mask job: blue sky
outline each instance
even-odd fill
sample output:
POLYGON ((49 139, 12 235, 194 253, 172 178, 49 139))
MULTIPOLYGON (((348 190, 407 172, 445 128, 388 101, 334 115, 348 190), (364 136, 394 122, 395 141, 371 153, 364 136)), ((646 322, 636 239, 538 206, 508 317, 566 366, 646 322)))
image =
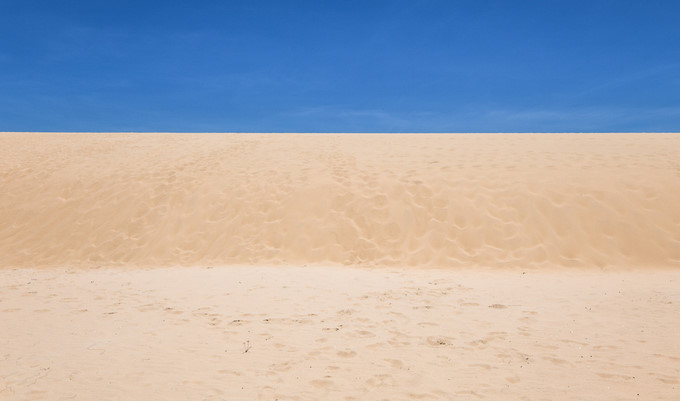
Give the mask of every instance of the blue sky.
POLYGON ((416 1, 170 1, 64 1, 0 0, 0 131, 371 132, 543 132, 680 131, 680 1, 672 1, 416 1))

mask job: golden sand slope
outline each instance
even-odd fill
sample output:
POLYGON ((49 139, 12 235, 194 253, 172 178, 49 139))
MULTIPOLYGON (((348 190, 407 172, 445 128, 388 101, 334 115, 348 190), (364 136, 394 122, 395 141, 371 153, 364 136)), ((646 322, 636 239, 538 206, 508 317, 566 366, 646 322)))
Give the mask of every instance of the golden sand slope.
POLYGON ((109 269, 3 269, 0 290, 0 400, 118 400, 135 401, 158 400, 299 400, 450 400, 677 401, 680 393, 680 270, 611 271, 550 269, 522 271, 507 269, 437 269, 321 267, 272 267, 251 266, 215 268, 109 269))
POLYGON ((680 265, 680 134, 464 134, 444 135, 188 134, 0 134, 0 266, 194 265, 338 263, 372 265, 454 266, 572 266, 627 267, 680 265))

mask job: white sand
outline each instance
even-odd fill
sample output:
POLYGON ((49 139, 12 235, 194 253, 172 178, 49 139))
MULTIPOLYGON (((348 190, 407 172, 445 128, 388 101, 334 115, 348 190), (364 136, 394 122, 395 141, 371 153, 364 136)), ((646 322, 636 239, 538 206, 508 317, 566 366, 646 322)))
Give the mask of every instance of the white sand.
POLYGON ((478 270, 251 267, 216 268, 4 270, 0 292, 3 327, 0 333, 0 400, 414 400, 676 400, 680 391, 680 271, 611 272, 554 270, 521 272, 478 270))

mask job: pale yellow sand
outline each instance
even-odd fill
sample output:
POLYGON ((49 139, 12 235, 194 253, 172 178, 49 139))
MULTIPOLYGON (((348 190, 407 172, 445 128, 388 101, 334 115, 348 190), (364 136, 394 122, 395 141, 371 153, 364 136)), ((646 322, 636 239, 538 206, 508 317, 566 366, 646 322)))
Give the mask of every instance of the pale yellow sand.
POLYGON ((0 400, 480 400, 677 400, 680 389, 680 271, 609 272, 561 270, 540 271, 421 269, 373 269, 342 267, 245 267, 214 268, 114 269, 22 269, 2 271, 0 350, 0 400))
POLYGON ((680 135, 668 134, 321 135, 127 134, 91 135, 77 134, 0 134, 0 266, 88 266, 97 265, 148 266, 230 264, 343 264, 450 267, 471 266, 511 266, 525 268, 553 266, 609 267, 614 268, 680 266, 680 135))
POLYGON ((677 400, 680 387, 680 134, 428 135, 0 134, 0 400, 411 400, 415 399, 564 400, 677 400))

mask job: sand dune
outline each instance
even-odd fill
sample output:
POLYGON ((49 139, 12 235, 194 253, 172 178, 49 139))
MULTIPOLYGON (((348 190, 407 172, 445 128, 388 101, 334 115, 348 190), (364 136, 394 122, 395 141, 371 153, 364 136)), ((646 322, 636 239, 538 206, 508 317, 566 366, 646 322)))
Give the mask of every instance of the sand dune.
POLYGON ((680 134, 474 135, 32 134, 4 133, 0 141, 0 400, 346 400, 676 400, 680 383, 680 290, 680 134))
POLYGON ((331 264, 450 267, 455 266, 512 266, 526 268, 551 266, 616 268, 680 266, 680 134, 457 134, 453 135, 181 134, 39 134, 3 133, 0 142, 0 267, 78 266, 146 266, 260 264, 274 265, 331 264))

